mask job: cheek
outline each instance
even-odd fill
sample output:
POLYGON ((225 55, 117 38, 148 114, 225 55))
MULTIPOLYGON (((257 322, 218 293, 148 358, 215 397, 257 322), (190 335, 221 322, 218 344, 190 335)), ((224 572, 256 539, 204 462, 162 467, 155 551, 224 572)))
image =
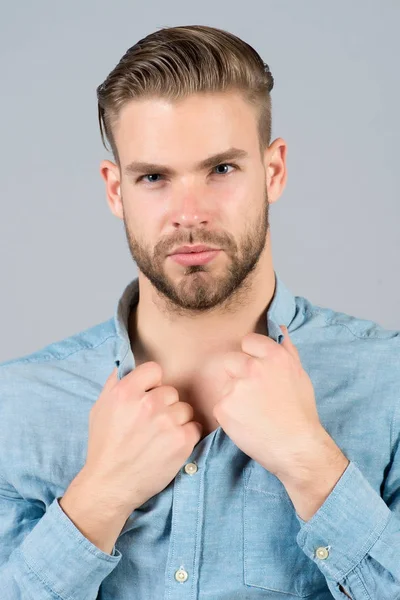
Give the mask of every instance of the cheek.
POLYGON ((132 194, 124 200, 124 209, 125 219, 130 229, 135 232, 144 237, 144 233, 151 235, 151 231, 157 231, 157 229, 163 221, 166 213, 165 203, 159 199, 146 197, 144 194, 136 193, 132 194))
POLYGON ((245 183, 236 179, 218 188, 216 185, 213 190, 213 201, 222 220, 226 225, 230 224, 233 229, 237 230, 241 228, 240 224, 249 217, 249 209, 253 203, 251 193, 245 183))

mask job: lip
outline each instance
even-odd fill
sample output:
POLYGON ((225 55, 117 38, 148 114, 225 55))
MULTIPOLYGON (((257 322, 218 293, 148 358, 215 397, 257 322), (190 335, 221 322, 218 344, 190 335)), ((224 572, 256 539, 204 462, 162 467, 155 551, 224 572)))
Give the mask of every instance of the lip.
POLYGON ((196 253, 212 251, 220 250, 219 249, 211 247, 204 245, 195 245, 193 246, 183 246, 176 249, 170 254, 172 255, 179 254, 196 253))
POLYGON ((220 250, 219 249, 215 250, 198 252, 192 252, 176 253, 169 256, 175 262, 183 266, 204 265, 211 261, 219 254, 220 250))

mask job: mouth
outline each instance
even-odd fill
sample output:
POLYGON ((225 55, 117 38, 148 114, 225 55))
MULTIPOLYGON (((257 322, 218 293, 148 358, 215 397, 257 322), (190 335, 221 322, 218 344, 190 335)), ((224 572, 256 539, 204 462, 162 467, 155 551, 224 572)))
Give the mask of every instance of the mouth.
POLYGON ((196 244, 198 245, 187 245, 176 248, 171 254, 172 255, 176 254, 197 253, 201 252, 206 251, 218 250, 218 248, 212 247, 206 245, 200 244, 196 244))
POLYGON ((221 250, 217 249, 210 249, 212 250, 190 251, 184 252, 180 251, 169 256, 173 261, 184 266, 198 265, 202 265, 210 262, 218 255, 221 250))

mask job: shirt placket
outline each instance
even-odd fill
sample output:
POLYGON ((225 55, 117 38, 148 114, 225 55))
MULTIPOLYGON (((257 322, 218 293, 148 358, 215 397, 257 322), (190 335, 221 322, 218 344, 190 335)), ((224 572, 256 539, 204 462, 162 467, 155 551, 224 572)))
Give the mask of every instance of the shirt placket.
POLYGON ((172 515, 171 524, 170 542, 165 575, 165 591, 164 600, 197 600, 201 545, 204 523, 204 492, 205 472, 209 451, 216 432, 213 432, 197 444, 189 458, 174 479, 172 515))

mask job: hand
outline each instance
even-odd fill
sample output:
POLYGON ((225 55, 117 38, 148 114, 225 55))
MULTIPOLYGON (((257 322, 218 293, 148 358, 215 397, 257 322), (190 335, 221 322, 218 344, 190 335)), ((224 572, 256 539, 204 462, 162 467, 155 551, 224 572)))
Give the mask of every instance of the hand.
POLYGON ((201 437, 202 425, 193 420, 194 411, 190 404, 179 401, 178 392, 173 386, 161 385, 162 369, 156 362, 148 362, 140 365, 118 381, 116 368, 110 375, 98 399, 91 409, 89 421, 89 436, 86 462, 82 470, 85 479, 97 484, 95 489, 101 489, 110 501, 118 504, 129 513, 166 487, 173 479, 192 452, 194 447, 201 437))
POLYGON ((241 450, 279 478, 292 471, 316 438, 326 433, 319 419, 312 382, 302 366, 297 349, 291 341, 286 327, 281 326, 286 336, 280 345, 267 336, 253 333, 246 335, 241 342, 242 352, 231 352, 214 355, 207 374, 213 382, 215 398, 213 415, 226 433, 241 450))

